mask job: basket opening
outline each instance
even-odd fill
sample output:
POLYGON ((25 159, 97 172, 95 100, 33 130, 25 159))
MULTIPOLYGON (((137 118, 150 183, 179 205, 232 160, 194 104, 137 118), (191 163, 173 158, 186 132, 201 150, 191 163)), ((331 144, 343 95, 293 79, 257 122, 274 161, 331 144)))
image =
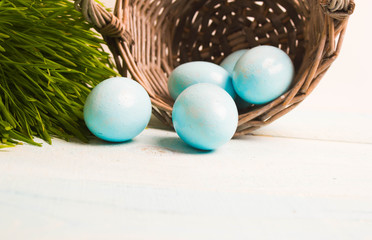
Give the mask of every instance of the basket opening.
POLYGON ((219 65, 223 58, 236 50, 250 48, 260 45, 272 45, 280 48, 288 54, 294 63, 297 73, 304 58, 305 48, 304 32, 306 16, 298 0, 179 0, 145 1, 133 0, 129 22, 130 29, 136 29, 133 33, 135 44, 132 49, 132 54, 144 76, 148 81, 149 86, 156 96, 162 98, 172 106, 173 102, 169 95, 167 88, 168 76, 173 69, 182 63, 199 60, 213 62, 219 65))
POLYGON ((270 1, 271 0, 251 1, 228 1, 224 0, 216 1, 196 1, 188 1, 188 7, 183 8, 176 17, 178 24, 173 26, 174 30, 168 33, 173 33, 172 38, 172 48, 173 60, 179 58, 179 61, 175 61, 172 66, 173 68, 182 63, 198 60, 209 61, 219 64, 225 56, 239 49, 250 48, 260 45, 272 45, 280 48, 286 52, 290 56, 294 63, 297 71, 301 64, 304 51, 304 43, 303 30, 304 32, 303 14, 298 5, 298 1, 294 0, 270 1))

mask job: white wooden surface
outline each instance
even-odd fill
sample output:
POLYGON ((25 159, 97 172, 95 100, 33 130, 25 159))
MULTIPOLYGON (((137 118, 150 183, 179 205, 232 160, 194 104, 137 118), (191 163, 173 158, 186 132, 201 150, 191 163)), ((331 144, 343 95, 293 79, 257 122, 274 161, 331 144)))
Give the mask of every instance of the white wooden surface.
POLYGON ((234 140, 216 151, 208 153, 196 151, 188 147, 171 131, 159 129, 159 124, 155 121, 139 136, 129 143, 119 144, 110 144, 94 139, 88 144, 73 142, 68 143, 55 139, 52 146, 46 144, 41 148, 27 145, 0 151, 0 239, 173 239, 368 239, 372 239, 372 99, 370 93, 372 85, 369 55, 372 55, 369 37, 368 10, 372 8, 372 1, 357 1, 357 9, 351 20, 342 53, 315 91, 298 108, 271 125, 256 132, 256 136, 248 136, 234 140))

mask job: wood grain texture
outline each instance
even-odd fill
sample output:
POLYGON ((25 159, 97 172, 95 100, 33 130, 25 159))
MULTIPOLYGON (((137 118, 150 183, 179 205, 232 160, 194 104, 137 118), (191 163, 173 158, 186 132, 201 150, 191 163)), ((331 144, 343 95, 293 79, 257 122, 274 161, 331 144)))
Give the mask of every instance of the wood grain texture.
POLYGON ((25 146, 0 154, 0 239, 7 239, 124 239, 273 239, 279 236, 285 239, 330 239, 368 239, 372 234, 372 151, 371 144, 363 144, 258 136, 245 137, 231 142, 215 152, 201 153, 186 146, 173 132, 148 128, 137 139, 125 144, 110 144, 96 140, 88 144, 71 143, 55 140, 54 145, 41 148, 25 146), (313 149, 304 156, 305 149, 313 149))

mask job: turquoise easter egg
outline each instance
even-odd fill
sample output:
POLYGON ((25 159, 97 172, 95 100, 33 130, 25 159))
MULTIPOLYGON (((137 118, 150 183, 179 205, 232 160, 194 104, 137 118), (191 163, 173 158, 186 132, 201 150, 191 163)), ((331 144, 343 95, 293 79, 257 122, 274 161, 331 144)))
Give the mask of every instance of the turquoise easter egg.
POLYGON ((151 102, 148 94, 144 88, 138 83, 130 79, 122 77, 113 77, 115 78, 110 78, 98 84, 87 97, 84 107, 84 119, 87 127, 97 137, 107 141, 116 142, 122 142, 132 139, 143 131, 149 122, 151 115, 151 102))
MULTIPOLYGON (((247 49, 242 49, 234 52, 227 56, 220 64, 221 68, 222 67, 229 72, 232 77, 233 70, 237 62, 240 58, 243 55, 249 50, 247 49)), ((234 100, 239 110, 244 109, 245 109, 251 106, 252 104, 245 101, 238 95, 234 98, 234 100)))
POLYGON ((232 78, 233 85, 236 92, 243 100, 253 104, 265 104, 275 99, 285 93, 289 88, 292 82, 294 75, 294 67, 292 61, 286 53, 280 49, 272 46, 259 46, 249 50, 249 51, 240 57, 235 66, 233 71, 232 78))
POLYGON ((220 66, 209 62, 199 61, 196 61, 185 63, 175 68, 172 72, 169 77, 168 84, 168 89, 170 94, 173 99, 177 99, 178 95, 187 88, 192 85, 199 83, 209 83, 214 84, 220 87, 225 90, 229 93, 231 97, 235 98, 236 94, 233 87, 230 74, 226 70, 220 66))
POLYGON ((220 66, 224 68, 226 70, 227 70, 231 75, 236 64, 240 57, 248 51, 248 49, 241 49, 243 50, 238 50, 232 53, 225 58, 224 59, 220 64, 220 66))
POLYGON ((181 139, 192 147, 203 150, 212 150, 217 148, 228 142, 233 136, 236 130, 238 121, 238 113, 234 101, 228 93, 221 88, 215 85, 207 83, 200 83, 191 86, 183 91, 178 97, 173 107, 172 119, 175 130, 181 139))

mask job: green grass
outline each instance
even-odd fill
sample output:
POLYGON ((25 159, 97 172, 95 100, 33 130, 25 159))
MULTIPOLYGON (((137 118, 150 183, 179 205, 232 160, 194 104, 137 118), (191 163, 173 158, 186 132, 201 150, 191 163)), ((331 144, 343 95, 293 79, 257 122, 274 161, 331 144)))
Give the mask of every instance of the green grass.
POLYGON ((87 141, 86 136, 90 134, 83 121, 83 107, 85 100, 91 89, 101 81, 117 74, 114 70, 108 54, 104 52, 101 46, 103 42, 96 33, 90 30, 91 26, 83 19, 81 13, 75 10, 72 2, 68 0, 0 0, 0 148, 14 146, 22 142, 41 146, 32 139, 36 136, 51 144, 51 135, 67 140, 72 137, 76 137, 83 141, 87 141))

